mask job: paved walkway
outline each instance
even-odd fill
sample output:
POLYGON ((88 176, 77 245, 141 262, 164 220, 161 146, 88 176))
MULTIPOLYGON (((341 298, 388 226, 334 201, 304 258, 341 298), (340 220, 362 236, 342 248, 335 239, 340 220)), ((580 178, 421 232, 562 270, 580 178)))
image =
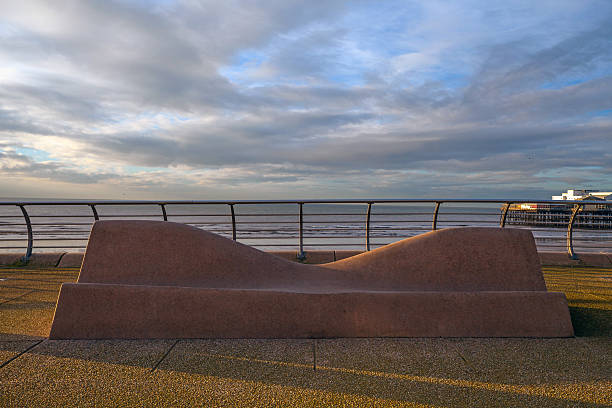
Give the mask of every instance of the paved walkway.
POLYGON ((60 283, 77 280, 77 269, 0 269, 0 406, 328 406, 489 407, 493 406, 588 407, 609 406, 612 402, 612 269, 595 268, 545 268, 545 277, 550 290, 564 291, 568 298, 577 337, 568 339, 354 339, 300 340, 184 340, 51 341, 44 338, 48 334, 60 283))

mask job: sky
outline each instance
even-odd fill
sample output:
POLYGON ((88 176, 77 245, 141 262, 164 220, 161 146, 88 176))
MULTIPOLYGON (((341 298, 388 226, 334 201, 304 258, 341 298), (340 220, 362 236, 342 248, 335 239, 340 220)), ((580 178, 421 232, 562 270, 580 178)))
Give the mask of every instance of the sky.
POLYGON ((463 198, 548 198, 569 188, 612 189, 612 2, 608 0, 453 1, 327 1, 63 0, 0 0, 0 198, 19 197, 125 199, 463 198))

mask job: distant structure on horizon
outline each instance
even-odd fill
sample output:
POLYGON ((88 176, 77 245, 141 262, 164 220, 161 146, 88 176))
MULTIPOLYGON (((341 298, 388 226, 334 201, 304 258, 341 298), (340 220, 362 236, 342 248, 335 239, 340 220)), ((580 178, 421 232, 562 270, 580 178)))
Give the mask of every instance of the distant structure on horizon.
POLYGON ((566 193, 563 193, 559 196, 552 196, 552 200, 612 200, 612 192, 610 191, 606 192, 597 190, 575 189, 568 189, 566 193))

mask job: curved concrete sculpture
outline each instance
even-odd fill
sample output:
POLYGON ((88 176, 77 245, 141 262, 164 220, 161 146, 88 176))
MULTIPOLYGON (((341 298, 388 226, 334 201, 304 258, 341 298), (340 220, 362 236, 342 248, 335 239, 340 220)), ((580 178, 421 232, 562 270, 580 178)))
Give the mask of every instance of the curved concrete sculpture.
POLYGON ((533 237, 529 231, 491 228, 460 228, 434 231, 343 260, 321 265, 306 265, 288 261, 214 234, 182 224, 152 221, 99 221, 94 224, 77 284, 62 284, 50 336, 55 339, 98 338, 296 338, 327 337, 421 337, 434 336, 457 337, 566 337, 574 334, 564 293, 546 292, 533 237))

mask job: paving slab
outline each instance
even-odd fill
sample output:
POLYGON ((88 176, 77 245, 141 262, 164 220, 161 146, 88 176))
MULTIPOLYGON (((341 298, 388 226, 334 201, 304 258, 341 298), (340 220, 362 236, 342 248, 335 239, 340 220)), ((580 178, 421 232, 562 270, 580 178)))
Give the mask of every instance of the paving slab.
POLYGON ((23 335, 37 337, 47 337, 49 333, 54 312, 55 304, 51 303, 42 305, 32 305, 25 303, 16 303, 11 302, 0 305, 0 333, 15 335, 18 338, 23 335))
MULTIPOLYGON (((232 407, 240 406, 249 407, 394 407, 431 408, 436 407, 434 405, 384 399, 366 395, 362 393, 350 393, 348 385, 346 391, 335 392, 316 384, 302 387, 283 384, 277 384, 264 381, 254 381, 169 371, 156 372, 154 377, 157 382, 151 385, 160 395, 165 396, 171 393, 175 398, 171 405, 184 407, 197 406, 232 407)), ((148 405, 164 403, 159 401, 159 397, 153 398, 145 393, 143 400, 148 405)), ((288 383, 292 382, 292 378, 287 378, 288 383)))
MULTIPOLYGON (((30 290, 19 288, 8 287, 4 287, 0 286, 0 305, 4 303, 20 297, 30 292, 30 290)), ((0 285, 2 282, 0 279, 0 285)))
POLYGON ((146 385, 146 378, 150 373, 152 368, 163 356, 171 345, 170 341, 51 341, 47 340, 0 369, 0 406, 125 406, 124 400, 132 401, 132 405, 136 406, 136 398, 146 385))
POLYGON ((612 342, 604 338, 570 338, 566 339, 464 339, 457 343, 458 351, 471 369, 471 375, 474 381, 485 384, 490 384, 490 389, 513 395, 517 401, 528 401, 534 398, 546 400, 550 403, 564 401, 569 405, 608 404, 612 402, 612 378, 610 374, 610 356, 612 352, 612 342))
POLYGON ((76 277, 74 271, 65 271, 59 270, 54 273, 38 269, 27 269, 20 272, 13 270, 0 270, 0 276, 6 281, 0 281, 0 288, 21 294, 19 296, 0 303, 0 333, 13 339, 18 339, 24 336, 38 338, 47 337, 50 329, 59 290, 62 281, 73 281, 76 277))
MULTIPOLYGON (((208 381, 219 378, 253 388, 257 391, 251 397, 251 403, 254 396, 262 398, 262 389, 272 389, 276 387, 286 391, 288 387, 294 392, 292 400, 297 403, 295 398, 301 396, 303 404, 304 395, 326 396, 327 402, 352 400, 366 405, 379 403, 413 406, 428 406, 415 400, 415 396, 406 389, 398 393, 396 379, 391 380, 375 373, 369 372, 364 374, 362 367, 353 371, 329 365, 329 352, 328 341, 317 340, 315 346, 315 340, 181 340, 159 367, 155 375, 165 379, 171 372, 174 376, 180 375, 182 385, 193 380, 193 375, 204 375, 208 381)), ((368 358, 376 354, 382 345, 383 353, 388 353, 388 343, 407 341, 402 339, 387 339, 376 344, 369 343, 366 352, 368 358)), ((340 339, 335 342, 340 344, 342 359, 344 354, 358 339, 340 339)), ((227 400, 234 398, 235 385, 228 390, 219 392, 227 400)), ((384 366, 389 361, 397 362, 397 349, 387 361, 377 361, 376 367, 384 366)), ((444 397, 457 396, 457 390, 451 388, 444 397)), ((446 348, 442 346, 434 347, 436 353, 425 353, 429 357, 446 348)), ((403 367, 406 361, 412 361, 409 355, 406 359, 397 364, 397 368, 403 367)), ((461 360, 455 355, 456 362, 462 364, 461 360)), ((459 397, 455 401, 467 401, 459 397)))
POLYGON ((42 282, 38 280, 25 279, 20 277, 11 277, 13 278, 8 278, 4 281, 0 281, 0 287, 6 289, 10 289, 24 291, 38 290, 43 291, 49 291, 58 292, 61 282, 42 282))
POLYGON ((7 340, 3 339, 3 336, 0 336, 0 366, 3 366, 11 360, 31 347, 39 342, 41 340, 7 340))
POLYGON ((78 270, 74 269, 59 269, 54 268, 50 269, 31 269, 27 270, 9 269, 0 269, 0 288, 14 288, 37 289, 43 290, 50 289, 57 290, 60 284, 66 282, 75 282, 78 275, 78 270))
MULTIPOLYGON (((454 380, 467 378, 466 367, 454 349, 456 340, 450 339, 335 339, 335 340, 317 340, 317 370, 320 374, 320 380, 341 387, 350 384, 352 388, 343 390, 353 393, 360 393, 378 398, 439 406, 465 406, 469 398, 468 388, 454 385, 454 380)), ((334 391, 341 392, 341 388, 335 388, 334 391)))
POLYGON ((181 340, 159 366, 158 370, 167 370, 201 374, 208 376, 225 377, 247 380, 263 381, 283 383, 289 378, 293 379, 294 385, 307 383, 311 377, 313 370, 313 344, 312 340, 288 339, 231 339, 227 340, 181 340))
POLYGON ((574 339, 552 340, 548 342, 541 339, 368 339, 355 340, 340 339, 321 341, 320 351, 321 365, 320 370, 367 378, 360 382, 361 390, 370 388, 387 398, 439 405, 464 406, 600 406, 610 402, 609 345, 595 343, 596 351, 574 339), (597 361, 589 365, 588 357, 593 351, 600 353, 597 361), (582 373, 576 375, 575 370, 578 364, 582 365, 582 373))
MULTIPOLYGON (((304 387, 289 386, 278 382, 293 382, 293 376, 282 377, 275 364, 262 375, 262 369, 242 371, 243 361, 220 358, 216 373, 210 372, 211 364, 197 364, 202 361, 209 362, 209 354, 201 361, 202 353, 214 352, 217 357, 245 358, 252 360, 262 356, 266 362, 282 362, 289 363, 293 360, 302 361, 301 352, 304 341, 226 341, 217 342, 185 341, 187 347, 177 349, 179 355, 186 357, 189 364, 180 366, 181 371, 159 369, 152 374, 148 370, 148 366, 162 355, 163 349, 167 349, 170 342, 165 342, 164 347, 154 350, 155 358, 142 358, 134 359, 134 355, 141 355, 149 342, 109 342, 49 341, 10 364, 9 370, 0 372, 0 395, 12 404, 61 405, 69 406, 90 405, 114 406, 162 404, 176 406, 210 405, 221 406, 294 406, 298 404, 314 406, 339 405, 338 402, 349 401, 352 406, 379 405, 386 402, 361 395, 352 396, 346 393, 332 393, 304 387), (255 374, 262 377, 261 381, 233 378, 229 374, 245 377, 255 374), (25 381, 13 382, 14 375, 28 376, 25 381), (205 369, 210 375, 201 374, 205 369), (30 370, 34 365, 37 370, 30 370)), ((390 401, 383 406, 402 406, 396 402, 390 401)), ((247 364, 262 365, 259 361, 252 361, 247 364)), ((173 349, 168 358, 175 353, 173 349)))
POLYGON ((569 308, 576 336, 582 337, 587 336, 612 336, 612 269, 603 268, 567 267, 563 268, 555 267, 544 268, 544 277, 549 291, 559 291, 564 292, 568 301, 569 308))

